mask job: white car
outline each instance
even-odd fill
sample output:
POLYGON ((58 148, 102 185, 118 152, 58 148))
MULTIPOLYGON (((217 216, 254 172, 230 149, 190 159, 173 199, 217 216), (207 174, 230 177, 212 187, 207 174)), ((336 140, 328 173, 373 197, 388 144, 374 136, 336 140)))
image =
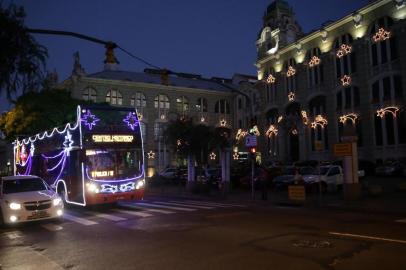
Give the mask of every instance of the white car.
POLYGON ((56 218, 60 218, 63 214, 63 210, 64 206, 61 197, 41 178, 34 176, 8 176, 0 179, 0 223, 9 224, 38 220, 56 218))
MULTIPOLYGON (((343 171, 341 167, 339 166, 333 165, 329 165, 327 166, 321 166, 320 169, 320 177, 318 174, 306 175, 303 176, 304 181, 306 185, 318 188, 319 178, 322 186, 322 190, 337 190, 337 188, 343 185, 343 171)), ((318 170, 316 170, 316 173, 318 173, 318 170)))

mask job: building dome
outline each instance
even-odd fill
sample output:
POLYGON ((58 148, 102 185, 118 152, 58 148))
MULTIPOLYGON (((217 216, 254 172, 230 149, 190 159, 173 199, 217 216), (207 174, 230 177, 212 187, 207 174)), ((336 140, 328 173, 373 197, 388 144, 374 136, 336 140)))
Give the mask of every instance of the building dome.
POLYGON ((269 6, 268 4, 267 10, 267 14, 274 13, 275 11, 284 12, 289 12, 291 11, 291 7, 289 5, 287 1, 283 0, 274 0, 269 6))

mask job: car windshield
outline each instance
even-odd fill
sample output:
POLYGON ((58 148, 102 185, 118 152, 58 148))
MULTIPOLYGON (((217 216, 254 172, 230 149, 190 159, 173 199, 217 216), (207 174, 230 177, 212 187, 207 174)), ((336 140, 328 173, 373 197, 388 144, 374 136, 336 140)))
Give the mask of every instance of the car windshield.
POLYGON ((44 181, 42 179, 38 178, 23 178, 25 179, 21 179, 7 180, 3 181, 3 193, 5 194, 16 193, 25 192, 38 191, 47 190, 48 188, 44 181))
POLYGON ((329 169, 329 167, 320 167, 320 174, 323 175, 327 174, 327 173, 329 169))
POLYGON ((293 168, 284 168, 283 173, 283 175, 293 175, 295 174, 295 170, 297 169, 293 168))
POLYGON ((302 175, 311 175, 316 174, 315 169, 311 167, 302 167, 304 168, 300 168, 299 173, 302 175))

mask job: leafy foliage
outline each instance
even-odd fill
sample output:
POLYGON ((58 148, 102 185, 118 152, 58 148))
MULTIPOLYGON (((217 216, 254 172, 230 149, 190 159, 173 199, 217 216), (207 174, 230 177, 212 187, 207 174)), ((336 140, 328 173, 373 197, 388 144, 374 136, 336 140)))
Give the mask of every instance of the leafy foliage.
POLYGON ((63 90, 44 90, 40 92, 29 92, 19 97, 17 100, 14 108, 0 116, 0 129, 5 135, 8 140, 14 140, 18 136, 30 136, 49 129, 59 126, 61 126, 76 119, 76 109, 77 105, 87 103, 86 101, 71 98, 70 92, 63 90))
POLYGON ((9 8, 3 8, 0 1, 0 42, 1 46, 0 55, 0 91, 5 90, 7 94, 8 99, 11 99, 12 94, 20 90, 24 93, 37 90, 41 84, 44 76, 45 62, 47 56, 47 52, 46 48, 38 44, 32 36, 27 32, 27 28, 24 25, 25 13, 23 7, 18 7, 10 4, 9 8))

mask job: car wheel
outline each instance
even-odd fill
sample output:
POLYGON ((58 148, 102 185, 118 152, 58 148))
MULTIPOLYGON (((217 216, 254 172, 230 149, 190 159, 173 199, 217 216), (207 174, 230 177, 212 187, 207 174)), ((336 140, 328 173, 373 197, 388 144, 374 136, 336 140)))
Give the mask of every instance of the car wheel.
POLYGON ((0 209, 0 227, 4 227, 5 226, 3 214, 1 208, 0 209))

